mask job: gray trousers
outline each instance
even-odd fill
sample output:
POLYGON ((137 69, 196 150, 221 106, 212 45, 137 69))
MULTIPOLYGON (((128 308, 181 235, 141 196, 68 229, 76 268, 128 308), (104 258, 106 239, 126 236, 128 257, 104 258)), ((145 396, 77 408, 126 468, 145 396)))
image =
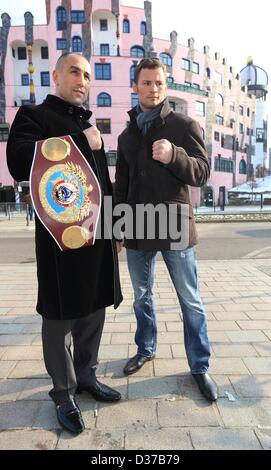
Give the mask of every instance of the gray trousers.
POLYGON ((55 403, 59 404, 73 398, 78 384, 86 384, 93 380, 98 360, 98 352, 105 319, 105 309, 101 309, 83 318, 71 320, 50 320, 43 317, 42 330, 42 339, 44 360, 47 371, 51 377, 53 382, 53 389, 48 393, 55 403), (72 338, 73 340, 73 356, 71 350, 72 338))

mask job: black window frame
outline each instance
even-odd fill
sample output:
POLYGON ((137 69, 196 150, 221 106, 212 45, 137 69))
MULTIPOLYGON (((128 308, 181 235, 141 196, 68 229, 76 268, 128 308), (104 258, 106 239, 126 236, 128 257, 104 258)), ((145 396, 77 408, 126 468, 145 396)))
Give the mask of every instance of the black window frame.
POLYGON ((108 31, 108 20, 106 19, 100 19, 100 31, 108 31))
POLYGON ((111 134, 111 119, 109 118, 97 118, 96 121, 96 126, 99 130, 101 134, 111 134), (102 127, 104 126, 109 125, 109 127, 107 128, 102 127), (105 121, 106 123, 105 125, 105 121))
POLYGON ((84 24, 85 22, 85 11, 83 10, 71 10, 70 15, 72 25, 73 24, 84 24))
POLYGON ((50 72, 48 71, 41 71, 40 74, 40 82, 42 87, 50 87, 50 72), (46 82, 48 77, 48 83, 44 83, 45 80, 46 82), (45 78, 46 76, 46 80, 45 78))
POLYGON ((101 43, 100 46, 100 55, 105 57, 110 55, 110 47, 109 43, 101 43), (106 53, 103 53, 103 52, 102 48, 106 49, 106 53))
POLYGON ((17 49, 18 60, 26 60, 27 58, 27 50, 25 46, 19 46, 17 49))
POLYGON ((111 80, 112 78, 112 76, 111 63, 95 63, 95 80, 111 80), (108 76, 104 76, 107 75, 108 73, 108 76))
POLYGON ((21 74, 21 86, 29 86, 30 82, 29 78, 29 74, 27 73, 23 73, 25 74, 21 74))
POLYGON ((45 59, 43 60, 49 59, 49 51, 48 46, 41 46, 41 59, 45 59))

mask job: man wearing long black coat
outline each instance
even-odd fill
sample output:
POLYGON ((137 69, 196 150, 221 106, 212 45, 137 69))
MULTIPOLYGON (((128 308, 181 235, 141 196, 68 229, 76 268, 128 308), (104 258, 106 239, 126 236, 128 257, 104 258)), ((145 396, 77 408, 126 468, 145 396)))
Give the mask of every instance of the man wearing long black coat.
MULTIPOLYGON (((80 411, 74 397, 76 391, 87 391, 99 401, 118 401, 121 397, 118 392, 97 381, 95 373, 98 351, 105 318, 105 308, 113 303, 116 309, 122 299, 119 278, 116 244, 112 239, 96 239, 94 246, 61 251, 53 238, 36 216, 36 246, 38 289, 37 311, 42 317, 42 336, 45 365, 53 381, 53 388, 49 393, 56 406, 58 421, 72 433, 79 433, 85 428, 80 411), (71 354, 71 336, 73 338, 74 358, 71 354)), ((81 106, 88 95, 91 72, 89 63, 82 55, 69 53, 59 57, 53 76, 56 87, 56 94, 47 96, 44 102, 37 106, 21 106, 12 125, 7 147, 7 161, 10 172, 16 181, 28 180, 34 154, 35 142, 52 137, 70 135, 92 168, 99 182, 103 195, 112 195, 112 190, 105 155, 99 131, 88 122, 92 113, 81 106)))

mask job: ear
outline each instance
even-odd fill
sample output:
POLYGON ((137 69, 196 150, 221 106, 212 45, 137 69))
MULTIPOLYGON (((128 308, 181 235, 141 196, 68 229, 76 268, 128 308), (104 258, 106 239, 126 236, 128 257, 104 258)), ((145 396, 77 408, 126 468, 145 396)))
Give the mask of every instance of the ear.
POLYGON ((138 93, 138 89, 136 84, 137 83, 133 82, 132 87, 134 93, 138 93))
POLYGON ((54 83, 57 85, 58 74, 57 70, 53 70, 52 76, 53 78, 54 83))

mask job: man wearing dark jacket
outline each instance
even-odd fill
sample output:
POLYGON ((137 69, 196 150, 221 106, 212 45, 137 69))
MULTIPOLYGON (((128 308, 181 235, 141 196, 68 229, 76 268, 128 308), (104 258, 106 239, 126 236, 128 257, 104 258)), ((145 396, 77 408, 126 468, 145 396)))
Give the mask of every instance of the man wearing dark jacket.
MULTIPOLYGON (((58 419, 62 426, 76 434, 80 433, 84 428, 81 412, 74 398, 76 392, 87 392, 98 401, 117 401, 122 397, 118 392, 99 382, 96 377, 97 358, 105 317, 105 308, 113 303, 116 309, 122 299, 119 278, 116 244, 112 239, 96 239, 95 245, 62 251, 40 220, 36 216, 36 246, 38 289, 37 311, 42 317, 42 337, 44 357, 46 368, 53 381, 53 388, 49 393, 55 404, 58 419), (71 337, 73 340, 74 354, 71 354, 71 337)), ((102 142, 99 131, 88 122, 92 113, 81 107, 88 95, 91 72, 89 62, 79 54, 69 53, 61 56, 58 60, 53 75, 56 88, 56 95, 48 95, 44 102, 37 106, 21 106, 12 125, 7 147, 7 161, 10 172, 16 181, 29 180, 30 172, 34 153, 35 143, 51 137, 70 136, 82 153, 95 174, 99 183, 103 195, 111 195, 112 191, 102 142)))
MULTIPOLYGON (((205 148, 198 123, 185 115, 174 113, 169 106, 166 96, 166 71, 164 65, 157 59, 143 59, 135 69, 133 89, 138 95, 139 104, 129 112, 131 122, 119 137, 116 176, 115 195, 117 204, 127 203, 133 210, 133 234, 125 237, 125 244, 130 275, 134 291, 134 309, 137 321, 135 339, 138 349, 136 355, 130 359, 124 368, 125 375, 134 373, 155 357, 157 338, 156 314, 153 298, 155 259, 157 251, 161 251, 179 300, 183 315, 185 345, 189 366, 202 394, 210 401, 217 400, 217 387, 207 373, 209 365, 210 349, 207 333, 206 316, 199 292, 194 249, 197 239, 193 212, 189 196, 188 186, 201 186, 206 183, 210 171, 205 148), (160 229, 164 229, 167 218, 160 220, 159 232, 155 221, 152 235, 148 239, 149 230, 141 227, 143 220, 138 218, 140 205, 151 205, 155 208, 164 206, 167 217, 176 209, 176 223, 182 222, 181 240, 174 244, 170 233, 166 236, 160 237, 160 229), (184 245, 186 227, 188 232, 187 241, 184 245)), ((124 235, 131 228, 125 226, 124 235)))

